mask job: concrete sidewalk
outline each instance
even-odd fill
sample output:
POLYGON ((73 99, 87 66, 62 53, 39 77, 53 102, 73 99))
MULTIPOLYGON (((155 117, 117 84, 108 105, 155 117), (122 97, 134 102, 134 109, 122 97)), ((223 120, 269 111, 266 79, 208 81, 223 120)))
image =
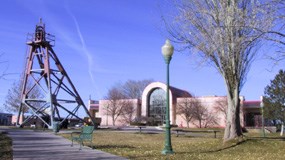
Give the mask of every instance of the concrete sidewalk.
POLYGON ((28 130, 20 129, 6 129, 0 128, 0 130, 8 132, 8 136, 12 138, 13 144, 13 160, 45 160, 50 159, 65 160, 63 159, 70 160, 94 160, 98 159, 115 160, 126 160, 124 158, 117 156, 104 152, 86 147, 82 147, 82 150, 79 150, 79 144, 75 144, 72 148, 71 146, 71 141, 61 137, 62 136, 55 135, 51 132, 45 132, 28 130))

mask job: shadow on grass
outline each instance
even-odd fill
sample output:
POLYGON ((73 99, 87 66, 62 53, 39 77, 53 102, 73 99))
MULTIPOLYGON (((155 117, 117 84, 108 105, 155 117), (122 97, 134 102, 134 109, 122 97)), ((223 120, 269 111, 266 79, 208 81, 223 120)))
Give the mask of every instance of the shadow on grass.
POLYGON ((206 138, 221 139, 221 136, 219 136, 218 137, 218 134, 216 138, 211 135, 198 135, 200 136, 192 135, 178 135, 180 136, 173 135, 173 138, 181 138, 179 137, 188 138, 195 139, 206 138))
MULTIPOLYGON (((213 150, 205 151, 198 152, 201 153, 211 153, 218 152, 226 150, 237 147, 238 146, 248 142, 257 141, 267 140, 270 141, 285 141, 285 137, 247 137, 247 139, 245 139, 239 142, 228 144, 225 145, 221 148, 213 150)), ((185 154, 190 152, 176 152, 176 154, 185 154)))
POLYGON ((205 153, 220 152, 221 151, 230 149, 238 146, 243 144, 244 143, 245 143, 250 140, 243 140, 235 143, 229 144, 224 145, 222 148, 211 151, 203 152, 205 153))
POLYGON ((285 137, 251 137, 247 139, 260 140, 274 140, 281 141, 285 141, 285 137))
POLYGON ((94 149, 100 149, 98 150, 102 149, 105 149, 118 148, 132 149, 136 148, 135 147, 128 145, 95 145, 91 147, 94 149))
POLYGON ((241 145, 248 142, 257 141, 267 140, 270 141, 285 141, 285 137, 247 137, 245 136, 246 139, 245 139, 241 141, 236 143, 237 144, 233 144, 223 147, 223 148, 212 151, 208 151, 211 152, 216 152, 225 150, 236 147, 237 146, 241 145))
POLYGON ((133 134, 146 134, 146 135, 150 134, 150 135, 154 134, 158 134, 160 133, 152 132, 136 132, 133 134))
MULTIPOLYGON (((211 153, 220 152, 226 150, 231 149, 243 144, 243 143, 247 143, 246 142, 251 140, 244 140, 234 143, 226 144, 222 146, 220 147, 222 148, 213 149, 215 150, 211 150, 201 151, 203 150, 199 151, 193 151, 193 153, 211 153)), ((191 155, 191 152, 175 152, 175 154, 188 154, 190 153, 191 155)))
POLYGON ((150 155, 136 156, 127 156, 128 159, 142 159, 146 160, 151 159, 161 159, 170 160, 171 159, 170 156, 172 155, 167 154, 169 155, 165 155, 163 159, 162 156, 163 155, 150 155))

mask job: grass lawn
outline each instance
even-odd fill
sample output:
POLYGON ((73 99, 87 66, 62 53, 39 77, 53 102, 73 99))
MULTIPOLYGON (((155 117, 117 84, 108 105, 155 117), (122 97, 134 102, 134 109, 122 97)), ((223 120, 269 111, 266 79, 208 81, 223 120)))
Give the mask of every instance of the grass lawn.
MULTIPOLYGON (((181 135, 177 137, 172 133, 172 144, 175 154, 167 156, 161 154, 164 143, 164 134, 131 133, 110 131, 103 131, 97 130, 94 134, 93 144, 96 149, 131 159, 166 159, 166 158, 178 160, 184 159, 203 160, 214 160, 212 159, 227 160, 237 159, 244 160, 253 160, 260 159, 258 160, 285 159, 285 137, 280 137, 276 134, 267 135, 265 139, 258 137, 261 134, 245 134, 245 141, 243 141, 238 144, 234 143, 223 146, 221 138, 212 138, 213 135, 205 137, 193 137, 185 135, 181 135)), ((70 134, 63 134, 63 137, 70 138, 70 134)), ((219 137, 223 136, 220 133, 219 137)))
POLYGON ((13 157, 12 152, 12 142, 10 138, 4 134, 0 133, 0 160, 12 160, 13 157))

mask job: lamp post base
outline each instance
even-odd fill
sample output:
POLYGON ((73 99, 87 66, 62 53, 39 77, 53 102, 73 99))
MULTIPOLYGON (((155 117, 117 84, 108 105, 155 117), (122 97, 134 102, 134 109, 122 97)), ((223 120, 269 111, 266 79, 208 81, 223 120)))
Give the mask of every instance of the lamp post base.
POLYGON ((165 155, 170 154, 174 154, 173 150, 171 150, 173 149, 169 147, 165 147, 163 151, 161 153, 165 155))
POLYGON ((171 132, 170 121, 168 120, 166 120, 165 133, 165 141, 164 148, 161 153, 165 155, 168 154, 172 154, 174 153, 172 148, 171 141, 171 132))

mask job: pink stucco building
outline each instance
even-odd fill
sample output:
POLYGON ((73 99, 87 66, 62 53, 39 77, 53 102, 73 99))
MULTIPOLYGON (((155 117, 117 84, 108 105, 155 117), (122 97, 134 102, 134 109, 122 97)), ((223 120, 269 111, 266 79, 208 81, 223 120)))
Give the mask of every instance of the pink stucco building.
MULTIPOLYGON (((120 112, 115 110, 111 108, 115 105, 116 105, 119 107, 125 107, 127 102, 127 104, 128 106, 133 108, 132 120, 133 119, 137 117, 140 117, 141 113, 141 101, 138 99, 126 99, 122 100, 118 100, 117 102, 113 102, 109 100, 100 100, 99 103, 99 112, 98 114, 101 119, 101 125, 113 125, 112 113, 110 112, 120 112), (114 104, 115 103, 117 104, 114 104)), ((116 116, 113 118, 117 118, 115 124, 116 126, 129 125, 129 122, 125 120, 128 117, 124 117, 121 115, 117 117, 116 116)))
MULTIPOLYGON (((208 118, 214 119, 215 123, 209 124, 203 121, 203 127, 225 127, 225 114, 223 110, 227 105, 225 96, 208 96, 194 97, 188 92, 174 87, 170 87, 169 95, 170 105, 170 120, 172 125, 176 125, 182 127, 186 127, 187 123, 183 117, 178 111, 180 106, 186 101, 190 101, 194 99, 199 100, 200 104, 207 110, 208 118)), ((165 98, 166 84, 159 82, 153 82, 146 87, 143 92, 141 99, 136 99, 120 100, 123 101, 127 101, 134 109, 133 119, 140 117, 145 117, 152 118, 155 124, 159 125, 163 125, 165 120, 165 98)), ((245 97, 241 97, 241 108, 240 113, 241 123, 244 128, 248 126, 252 127, 261 125, 260 112, 260 101, 245 101, 245 97)), ((110 100, 99 100, 99 111, 97 115, 98 117, 102 118, 101 125, 112 125, 112 118, 108 112, 107 113, 107 108, 110 107, 110 100)), ((125 125, 130 125, 123 120, 124 118, 119 116, 115 124, 116 126, 125 125)), ((192 121, 189 127, 197 127, 198 122, 192 121)))

